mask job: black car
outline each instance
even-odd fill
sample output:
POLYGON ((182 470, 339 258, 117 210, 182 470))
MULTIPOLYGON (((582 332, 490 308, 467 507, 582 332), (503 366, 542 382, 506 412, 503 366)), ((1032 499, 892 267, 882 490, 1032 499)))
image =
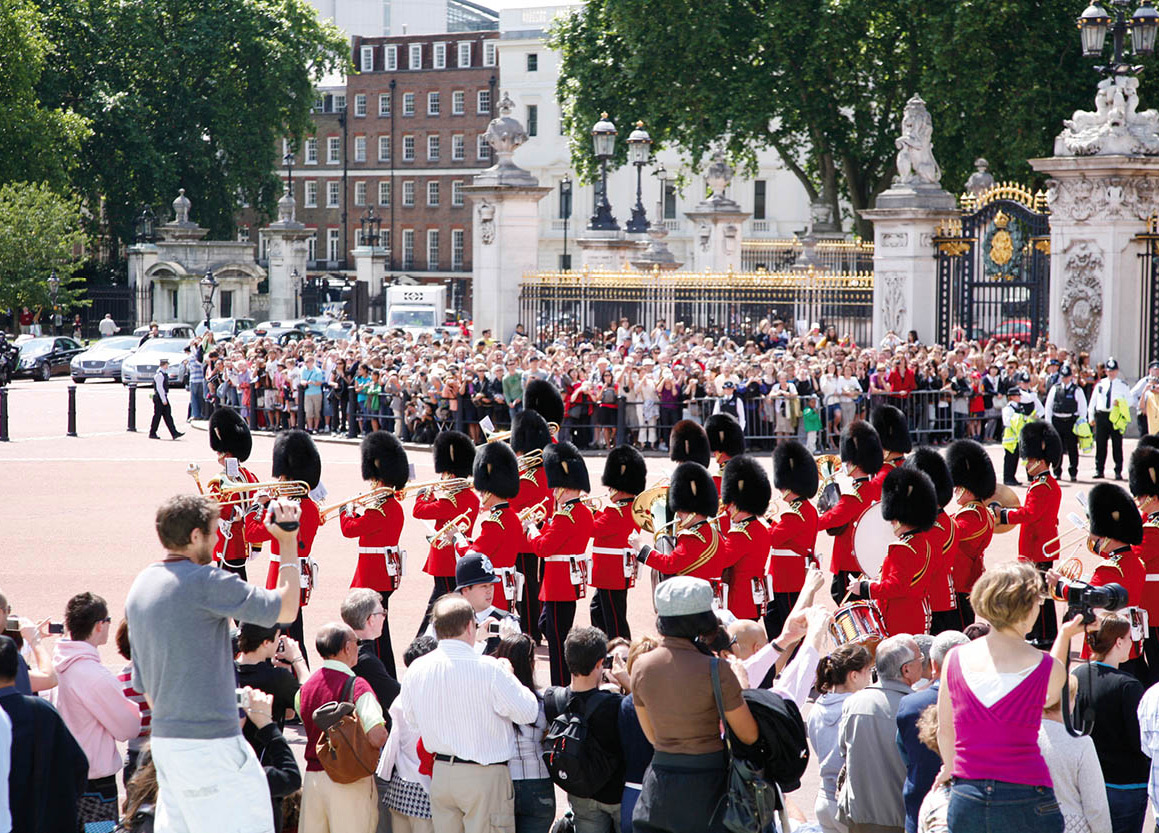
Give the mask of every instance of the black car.
POLYGON ((46 382, 54 374, 66 375, 70 373, 70 362, 73 357, 85 350, 84 346, 71 338, 65 337, 38 337, 21 344, 14 377, 32 377, 46 382))

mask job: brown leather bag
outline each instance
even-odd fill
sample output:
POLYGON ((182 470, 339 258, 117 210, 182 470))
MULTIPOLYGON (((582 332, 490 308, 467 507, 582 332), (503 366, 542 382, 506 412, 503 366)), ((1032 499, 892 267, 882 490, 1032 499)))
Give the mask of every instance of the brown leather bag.
POLYGON ((325 771, 332 781, 342 784, 349 784, 374 774, 380 751, 371 744, 357 714, 353 697, 355 677, 351 675, 344 684, 341 700, 328 702, 318 707, 311 718, 321 731, 316 744, 315 752, 325 771))

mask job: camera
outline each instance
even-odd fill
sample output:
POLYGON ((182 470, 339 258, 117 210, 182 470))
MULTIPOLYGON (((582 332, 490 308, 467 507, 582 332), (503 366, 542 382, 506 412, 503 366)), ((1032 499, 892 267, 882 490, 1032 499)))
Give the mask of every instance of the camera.
MULTIPOLYGON (((20 624, 20 618, 17 616, 8 616, 6 622, 5 631, 10 632, 19 632, 21 627, 20 624)), ((64 634, 64 623, 50 622, 48 625, 48 634, 64 634)))
POLYGON ((1101 586, 1092 586, 1087 583, 1075 580, 1058 582, 1050 595, 1055 599, 1068 603, 1064 620, 1069 620, 1082 613, 1084 623, 1091 623, 1095 621, 1094 608, 1110 611, 1118 611, 1128 605, 1128 594, 1125 588, 1116 582, 1101 586))
POLYGON ((235 690, 236 702, 238 708, 242 710, 248 710, 251 706, 250 692, 245 689, 239 688, 235 690))
POLYGON ((613 663, 613 656, 609 654, 604 657, 602 665, 604 669, 611 670, 613 663))

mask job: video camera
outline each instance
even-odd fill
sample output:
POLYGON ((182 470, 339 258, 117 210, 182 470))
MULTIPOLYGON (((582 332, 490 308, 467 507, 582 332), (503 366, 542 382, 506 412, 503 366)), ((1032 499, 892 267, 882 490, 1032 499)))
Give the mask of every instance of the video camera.
POLYGON ((1095 621, 1094 608, 1110 611, 1117 611, 1128 606, 1128 594, 1125 588, 1116 582, 1101 586, 1093 586, 1082 581, 1064 579, 1057 582, 1051 593, 1052 598, 1068 603, 1064 621, 1069 621, 1081 612, 1084 623, 1091 623, 1095 621))

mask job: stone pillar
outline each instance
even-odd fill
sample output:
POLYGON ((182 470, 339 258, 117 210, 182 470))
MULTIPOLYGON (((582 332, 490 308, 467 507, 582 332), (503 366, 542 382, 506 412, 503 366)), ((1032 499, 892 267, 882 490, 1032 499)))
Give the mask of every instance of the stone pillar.
POLYGON ((356 280, 368 284, 368 298, 375 299, 382 293, 387 265, 388 250, 384 247, 358 246, 353 249, 352 253, 355 264, 356 280))
POLYGON ((128 247, 127 279, 135 300, 135 315, 134 328, 150 322, 153 315, 150 286, 152 282, 146 277, 146 273, 158 260, 159 248, 153 243, 137 243, 128 247))
POLYGON ((706 178, 712 191, 712 195, 685 213, 695 226, 694 241, 691 251, 692 257, 691 270, 699 272, 740 272, 741 265, 742 224, 751 214, 742 210, 738 203, 726 196, 726 191, 734 172, 718 151, 706 172, 706 178))
POLYGON ((617 271, 627 269, 632 261, 640 257, 645 245, 642 241, 627 237, 622 230, 595 230, 587 229, 582 236, 576 238, 575 243, 581 254, 581 269, 617 271))
POLYGON ((298 289, 292 275, 296 270, 300 280, 305 278, 308 249, 307 242, 313 233, 295 219, 295 199, 288 192, 279 201, 279 220, 261 230, 268 240, 268 283, 269 319, 274 320, 294 319, 297 306, 298 289))
MULTIPOLYGON (((475 177, 464 190, 473 202, 474 217, 472 247, 473 275, 473 321, 476 334, 488 328, 496 338, 506 342, 520 318, 519 298, 520 286, 525 274, 538 270, 539 223, 538 202, 553 189, 539 186, 537 178, 514 164, 512 154, 528 137, 521 123, 509 115, 514 106, 506 93, 499 105, 501 115, 490 123, 486 136, 496 156, 496 164, 475 177)), ((534 332, 534 322, 525 322, 528 332, 534 332)))

